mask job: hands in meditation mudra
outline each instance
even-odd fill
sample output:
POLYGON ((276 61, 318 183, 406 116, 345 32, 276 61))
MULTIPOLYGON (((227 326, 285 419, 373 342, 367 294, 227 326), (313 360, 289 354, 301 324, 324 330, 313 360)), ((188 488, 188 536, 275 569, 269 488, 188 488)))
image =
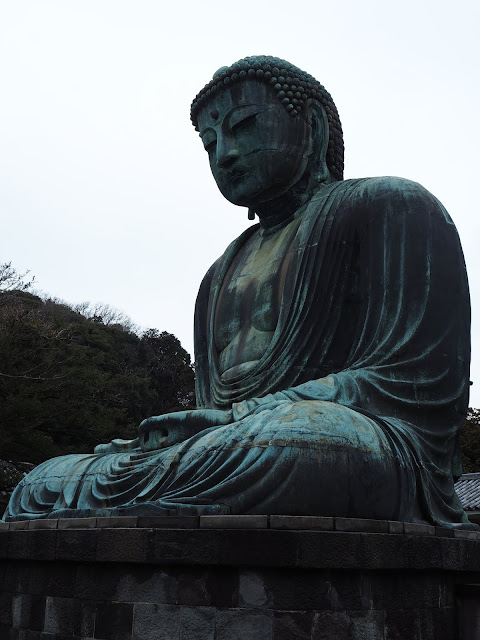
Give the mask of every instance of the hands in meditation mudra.
POLYGON ((196 410, 151 417, 141 423, 137 440, 98 445, 94 454, 68 455, 42 463, 23 480, 12 495, 6 520, 45 517, 134 514, 263 514, 328 515, 400 520, 466 527, 470 526, 453 488, 454 478, 461 473, 457 436, 467 411, 469 380, 469 294, 462 252, 455 227, 444 208, 430 193, 414 182, 392 177, 343 180, 343 136, 337 110, 328 92, 312 77, 283 60, 259 55, 219 70, 193 102, 191 116, 207 152, 215 181, 226 200, 249 209, 249 218, 260 219, 231 244, 203 278, 195 311, 196 410))

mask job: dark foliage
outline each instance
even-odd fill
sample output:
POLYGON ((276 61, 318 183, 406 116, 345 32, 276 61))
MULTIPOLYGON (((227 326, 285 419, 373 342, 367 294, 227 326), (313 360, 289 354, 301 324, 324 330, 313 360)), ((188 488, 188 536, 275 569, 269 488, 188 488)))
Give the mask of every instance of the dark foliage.
POLYGON ((118 324, 105 324, 98 315, 88 318, 58 301, 44 300, 23 290, 2 289, 0 293, 0 458, 14 462, 23 461, 37 463, 53 456, 73 452, 91 452, 96 444, 109 441, 114 437, 135 438, 140 420, 152 415, 194 407, 194 375, 189 356, 175 336, 151 329, 140 337, 118 324))
POLYGON ((462 460, 463 473, 467 473, 480 472, 480 410, 469 408, 465 422, 461 431, 460 439, 462 460))

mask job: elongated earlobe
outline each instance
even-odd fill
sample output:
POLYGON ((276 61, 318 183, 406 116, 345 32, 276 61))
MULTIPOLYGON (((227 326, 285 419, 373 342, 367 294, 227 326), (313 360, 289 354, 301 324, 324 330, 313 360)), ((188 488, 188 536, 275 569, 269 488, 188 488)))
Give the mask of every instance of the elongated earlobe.
POLYGON ((329 141, 329 125, 327 116, 323 107, 316 102, 312 102, 309 106, 310 111, 309 118, 309 123, 312 129, 313 147, 312 159, 313 159, 311 176, 317 184, 328 181, 330 177, 330 172, 327 165, 327 152, 329 141))

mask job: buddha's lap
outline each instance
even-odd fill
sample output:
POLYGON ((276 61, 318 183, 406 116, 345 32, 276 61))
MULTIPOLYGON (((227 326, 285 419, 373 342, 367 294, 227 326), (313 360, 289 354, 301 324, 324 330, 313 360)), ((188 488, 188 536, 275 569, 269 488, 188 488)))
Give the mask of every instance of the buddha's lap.
POLYGON ((410 465, 397 458, 380 426, 375 420, 340 405, 318 401, 285 402, 269 409, 261 410, 234 423, 202 432, 179 444, 161 450, 64 456, 50 460, 38 466, 19 484, 12 497, 9 515, 28 512, 44 518, 52 511, 58 515, 64 509, 71 510, 115 508, 147 503, 186 514, 184 505, 218 505, 232 513, 284 513, 306 515, 348 515, 354 517, 397 518, 400 489, 410 465))
POLYGON ((266 455, 271 458, 286 456, 296 456, 300 460, 316 461, 323 466, 327 463, 337 467, 336 475, 341 474, 341 463, 345 465, 345 472, 352 473, 356 466, 365 467, 373 473, 387 474, 398 467, 398 457, 391 449, 389 440, 375 420, 341 405, 322 401, 301 401, 280 404, 274 408, 261 410, 236 422, 200 433, 186 441, 167 448, 148 452, 141 451, 99 454, 76 454, 58 457, 42 463, 24 479, 24 483, 48 483, 51 488, 94 476, 124 476, 130 472, 138 473, 142 466, 146 470, 169 468, 174 460, 179 470, 199 465, 202 460, 229 457, 243 459, 250 452, 256 456, 266 455))

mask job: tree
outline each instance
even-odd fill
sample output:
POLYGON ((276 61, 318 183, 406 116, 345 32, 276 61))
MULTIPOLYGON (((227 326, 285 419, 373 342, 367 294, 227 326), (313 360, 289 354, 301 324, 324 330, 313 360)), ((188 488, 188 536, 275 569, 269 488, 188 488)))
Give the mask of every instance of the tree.
POLYGON ((142 334, 141 341, 141 349, 143 362, 152 388, 156 394, 154 414, 158 415, 170 412, 194 408, 195 404, 194 387, 194 371, 189 354, 181 345, 179 340, 172 334, 154 329, 149 329, 142 334))
POLYGON ((93 303, 86 301, 73 306, 73 310, 78 312, 88 319, 107 325, 120 325, 124 330, 129 332, 138 333, 139 329, 125 313, 107 304, 99 303, 93 303))
POLYGON ((32 285, 34 281, 34 277, 28 281, 23 280, 30 272, 19 273, 12 265, 10 261, 9 263, 0 264, 0 293, 7 291, 15 290, 24 291, 29 289, 32 285))
POLYGON ((469 408, 466 419, 461 431, 460 438, 461 452, 463 471, 465 473, 480 472, 480 410, 469 408))

